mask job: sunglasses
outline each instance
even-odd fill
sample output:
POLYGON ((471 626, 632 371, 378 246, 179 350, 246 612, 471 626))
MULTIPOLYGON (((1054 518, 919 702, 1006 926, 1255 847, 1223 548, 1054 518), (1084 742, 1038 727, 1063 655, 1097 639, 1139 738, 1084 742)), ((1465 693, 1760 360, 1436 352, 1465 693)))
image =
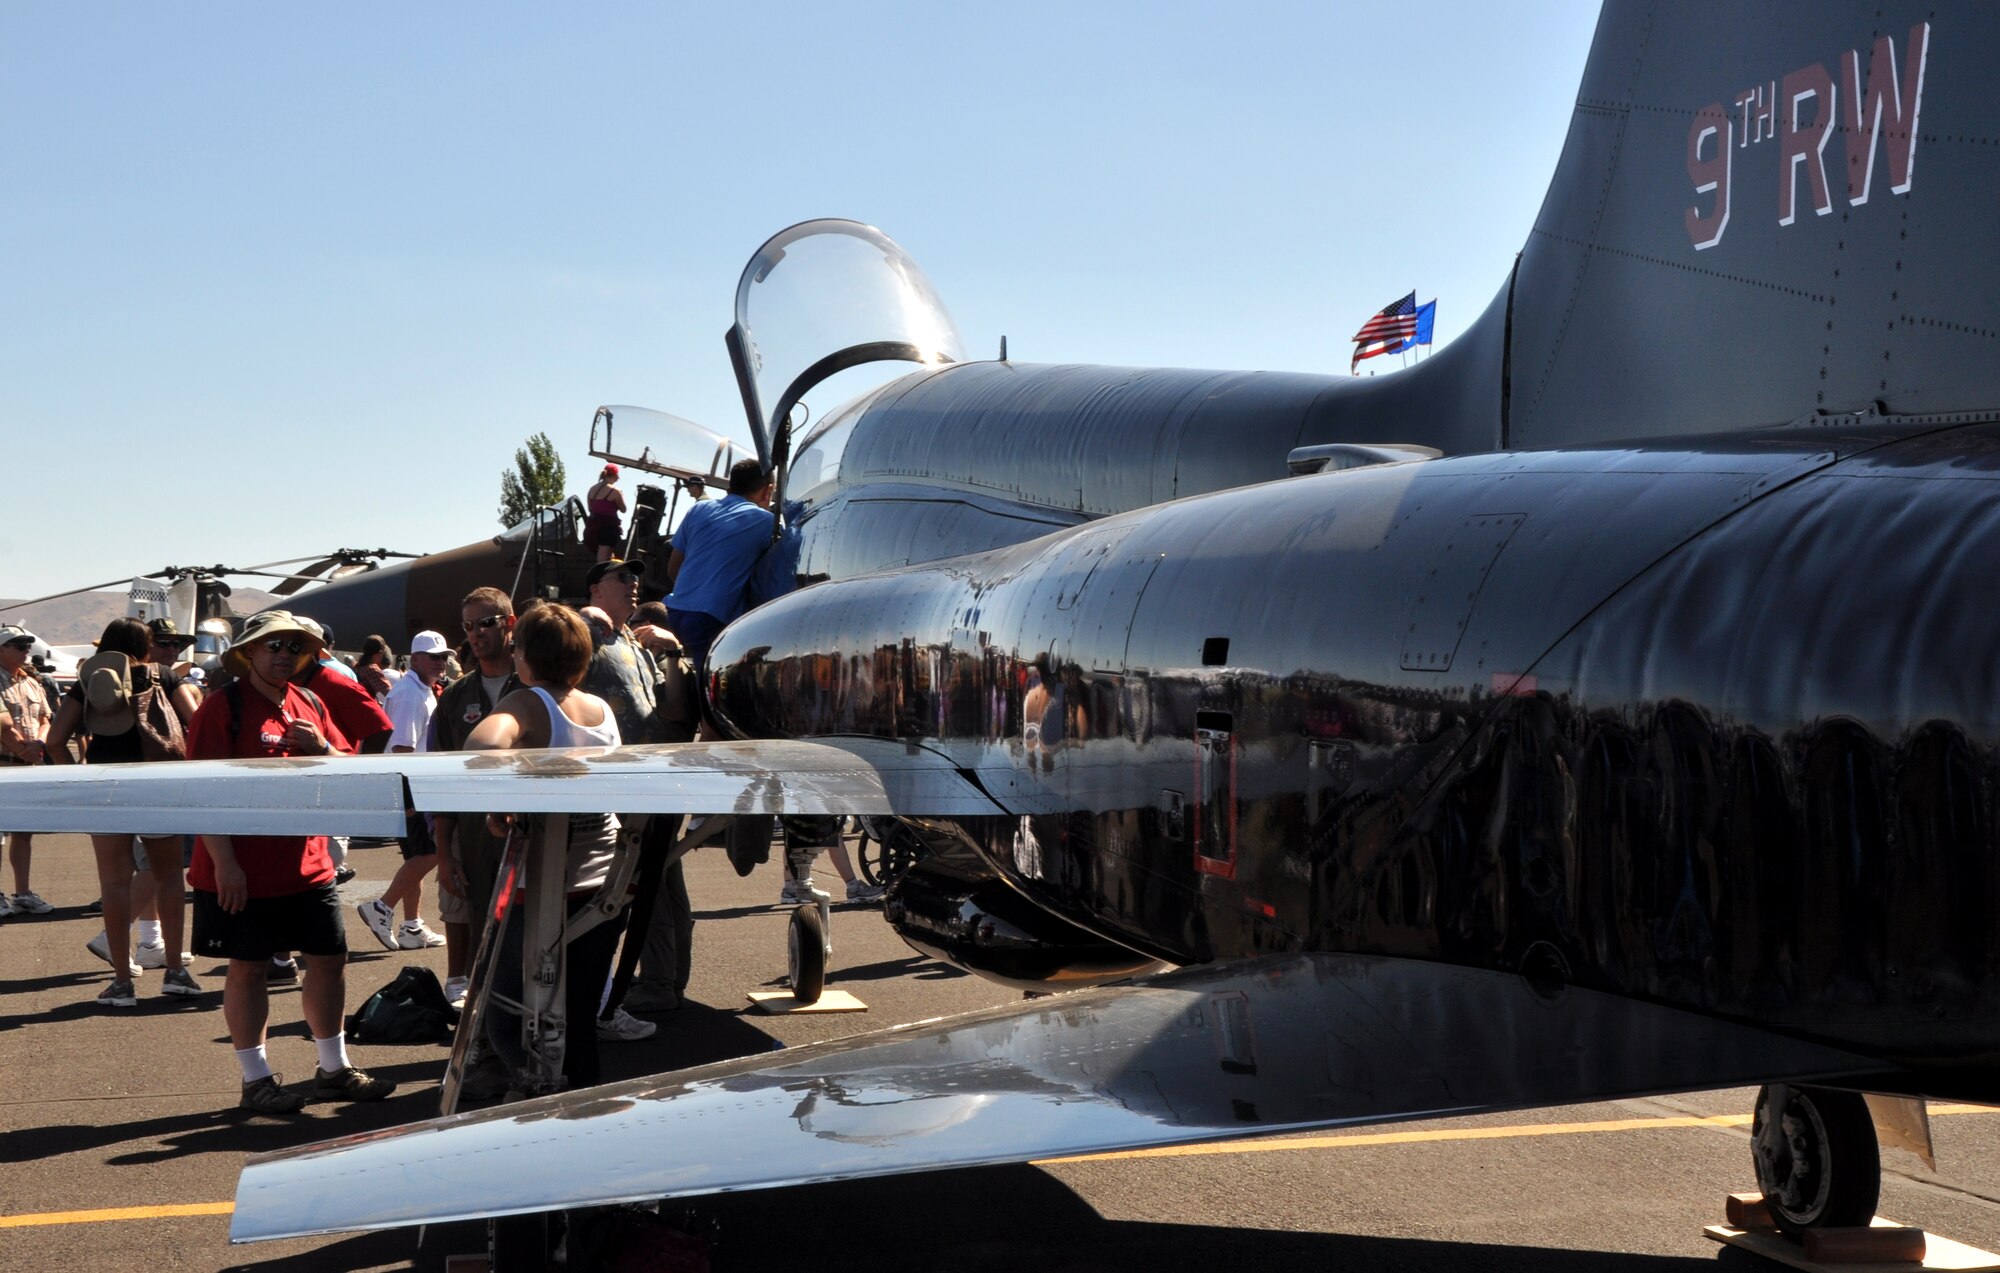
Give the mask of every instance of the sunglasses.
POLYGON ((495 614, 473 621, 462 622, 462 630, 469 634, 479 630, 491 629, 499 626, 505 622, 506 616, 495 614))
POLYGON ((286 639, 273 637, 260 642, 266 651, 272 654, 286 653, 297 655, 303 652, 306 648, 304 642, 297 638, 286 639))
POLYGON ((18 642, 7 642, 3 644, 8 648, 24 651, 31 651, 33 646, 33 642, 22 641, 18 642))

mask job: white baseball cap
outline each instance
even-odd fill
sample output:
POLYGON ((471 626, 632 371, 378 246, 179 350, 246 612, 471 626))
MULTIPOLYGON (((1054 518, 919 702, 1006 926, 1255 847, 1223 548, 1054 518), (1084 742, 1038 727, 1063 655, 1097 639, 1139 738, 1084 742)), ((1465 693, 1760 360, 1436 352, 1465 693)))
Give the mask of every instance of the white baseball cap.
POLYGON ((437 655, 448 654, 451 648, 441 634, 432 630, 425 630, 420 632, 412 639, 409 650, 410 654, 432 654, 437 655))

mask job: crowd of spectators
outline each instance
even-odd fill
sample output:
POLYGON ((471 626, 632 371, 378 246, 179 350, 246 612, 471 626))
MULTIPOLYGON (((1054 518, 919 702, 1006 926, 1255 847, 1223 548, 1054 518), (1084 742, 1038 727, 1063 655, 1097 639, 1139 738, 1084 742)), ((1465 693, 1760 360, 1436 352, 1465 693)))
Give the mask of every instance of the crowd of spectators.
MULTIPOLYGON (((689 741, 705 729, 699 670, 719 628, 761 598, 756 578, 774 543, 770 477, 751 460, 732 469, 729 497, 691 512, 670 558, 667 603, 640 604, 644 566, 605 554, 589 569, 585 607, 533 603, 519 615, 506 591, 482 586, 461 601, 461 642, 427 630, 412 638, 404 671, 384 637, 368 636, 350 663, 333 654, 333 632, 308 617, 276 609, 253 615, 216 666, 188 662, 189 638, 168 621, 113 620, 67 690, 28 662, 36 638, 20 626, 0 626, 0 766, 363 754, 689 741)), ((104 927, 85 947, 112 970, 95 1003, 110 1010, 134 1007, 145 970, 162 969, 160 993, 192 999, 209 993, 188 966, 195 955, 226 959, 221 1006, 242 1079, 241 1106, 259 1114, 293 1114, 308 1100, 273 1071, 266 1049, 271 983, 302 979, 299 1000, 317 1052, 314 1097, 379 1101, 395 1086, 352 1065, 343 1032, 348 933, 338 888, 353 878, 346 841, 319 835, 91 835, 104 927)), ((677 1010, 688 983, 694 920, 679 860, 643 875, 645 924, 628 933, 624 914, 573 939, 569 952, 569 1020, 597 1025, 570 1033, 564 1076, 572 1086, 597 1082, 596 1041, 647 1038, 658 1026, 639 1018, 677 1010), (627 954, 612 976, 621 937, 627 954)), ((381 894, 355 907, 366 930, 389 951, 446 946, 446 997, 462 1005, 509 825, 499 815, 424 815, 408 811, 399 867, 381 894), (425 922, 422 882, 434 873, 441 934, 425 922)), ((680 818, 613 813, 570 818, 566 879, 573 915, 585 914, 621 836, 663 862, 680 818)), ((519 1019, 493 1012, 464 1095, 495 1095, 512 1085, 522 1059, 519 1019)), ((50 912, 31 884, 33 835, 9 836, 12 894, 0 890, 0 919, 50 912)), ((520 988, 519 925, 509 925, 514 947, 494 964, 500 992, 520 988)), ((593 498, 609 506, 617 475, 609 469, 593 498)))

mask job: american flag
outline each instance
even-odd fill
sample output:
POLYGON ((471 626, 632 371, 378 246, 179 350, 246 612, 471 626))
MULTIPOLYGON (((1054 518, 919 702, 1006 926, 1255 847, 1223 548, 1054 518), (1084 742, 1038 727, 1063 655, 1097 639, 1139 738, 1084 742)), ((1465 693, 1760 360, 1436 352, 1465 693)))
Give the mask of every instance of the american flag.
POLYGON ((1369 319, 1353 337, 1356 347, 1350 369, 1362 360, 1397 349, 1417 333, 1417 310, 1414 290, 1369 319))

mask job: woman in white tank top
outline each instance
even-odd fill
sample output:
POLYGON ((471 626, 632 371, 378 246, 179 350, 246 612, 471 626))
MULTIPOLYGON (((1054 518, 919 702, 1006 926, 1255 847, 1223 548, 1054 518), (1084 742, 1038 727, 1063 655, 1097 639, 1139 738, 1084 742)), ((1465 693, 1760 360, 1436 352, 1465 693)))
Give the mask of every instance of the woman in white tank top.
MULTIPOLYGON (((559 605, 542 605, 519 618, 513 633, 516 669, 525 688, 506 695, 466 738, 467 749, 526 749, 620 745, 621 739, 615 718, 603 699, 578 689, 594 650, 588 626, 575 610, 559 605)), ((571 1088, 599 1082, 594 1023, 598 1002, 623 925, 622 920, 595 926, 568 946, 565 1016, 576 1027, 569 1031, 563 1066, 571 1088)), ((566 879, 573 917, 605 881, 619 826, 614 815, 571 814, 566 879)), ((521 924, 509 924, 494 969, 494 990, 499 996, 519 1000, 522 984, 521 924)), ((525 1061, 518 1016, 497 1009, 488 1013, 488 1038, 502 1058, 517 1069, 525 1061)), ((441 834, 455 834, 455 818, 439 817, 441 834)))

